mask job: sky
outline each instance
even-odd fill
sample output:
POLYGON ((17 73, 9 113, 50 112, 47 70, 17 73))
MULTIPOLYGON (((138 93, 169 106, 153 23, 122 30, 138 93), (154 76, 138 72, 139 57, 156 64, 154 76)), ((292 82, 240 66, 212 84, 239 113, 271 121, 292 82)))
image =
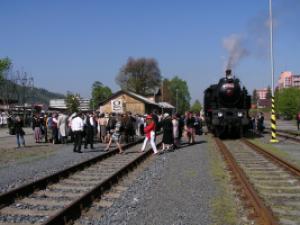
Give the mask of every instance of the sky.
MULTIPOLYGON (((198 98, 202 103, 203 91, 210 85, 217 82, 223 76, 231 53, 235 59, 232 66, 234 73, 246 87, 250 93, 255 89, 271 86, 271 70, 269 52, 269 35, 268 20, 269 0, 263 0, 211 0, 207 1, 201 0, 122 0, 90 0, 86 1, 72 0, 51 0, 46 1, 36 0, 0 0, 0 19, 2 26, 0 33, 0 58, 8 57, 12 60, 15 70, 25 71, 34 78, 34 86, 64 94, 68 91, 79 94, 84 98, 90 97, 92 84, 96 81, 100 81, 114 91, 120 90, 115 81, 116 76, 129 57, 137 58, 143 57, 156 59, 163 77, 170 79, 176 75, 187 82, 193 102, 198 98)), ((300 0, 273 0, 274 34, 274 58, 275 80, 277 80, 281 72, 287 70, 300 75, 300 43, 299 39, 300 31, 300 0)))

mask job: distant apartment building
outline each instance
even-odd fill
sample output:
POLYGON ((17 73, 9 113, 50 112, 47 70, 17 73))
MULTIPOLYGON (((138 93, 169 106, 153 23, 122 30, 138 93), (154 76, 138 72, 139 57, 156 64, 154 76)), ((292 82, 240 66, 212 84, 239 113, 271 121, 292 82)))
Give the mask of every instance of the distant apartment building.
POLYGON ((284 71, 286 72, 282 72, 279 78, 277 88, 280 89, 292 87, 296 87, 300 88, 300 75, 296 75, 289 71, 284 71))
POLYGON ((268 89, 266 88, 262 88, 264 89, 258 89, 256 90, 257 100, 257 108, 267 108, 271 107, 271 99, 268 99, 267 97, 268 89))

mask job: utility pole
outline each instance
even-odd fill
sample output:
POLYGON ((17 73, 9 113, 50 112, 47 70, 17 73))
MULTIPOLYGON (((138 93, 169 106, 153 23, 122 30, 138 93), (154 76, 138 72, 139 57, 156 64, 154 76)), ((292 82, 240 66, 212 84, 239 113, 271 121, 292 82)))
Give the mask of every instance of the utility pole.
POLYGON ((275 109, 274 84, 274 66, 273 47, 273 25, 272 6, 272 0, 269 0, 269 14, 270 32, 270 55, 271 67, 272 85, 272 105, 271 124, 271 138, 270 142, 273 143, 277 143, 278 141, 276 138, 276 116, 275 109))

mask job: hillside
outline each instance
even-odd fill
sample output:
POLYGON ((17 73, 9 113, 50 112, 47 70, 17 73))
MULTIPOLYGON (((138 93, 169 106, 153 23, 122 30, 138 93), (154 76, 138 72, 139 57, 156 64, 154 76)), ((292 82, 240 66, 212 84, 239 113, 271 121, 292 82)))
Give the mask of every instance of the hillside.
POLYGON ((0 86, 0 99, 2 99, 6 103, 8 99, 11 100, 17 101, 21 104, 25 102, 28 103, 35 103, 49 105, 49 99, 65 98, 65 95, 57 93, 52 92, 42 88, 30 87, 23 87, 8 80, 4 80, 3 84, 1 85, 0 86))
POLYGON ((65 95, 58 93, 51 92, 45 89, 41 88, 35 88, 29 92, 31 97, 31 101, 29 101, 30 97, 29 96, 28 102, 31 103, 43 103, 47 105, 49 104, 49 100, 52 99, 66 98, 65 97, 65 95))

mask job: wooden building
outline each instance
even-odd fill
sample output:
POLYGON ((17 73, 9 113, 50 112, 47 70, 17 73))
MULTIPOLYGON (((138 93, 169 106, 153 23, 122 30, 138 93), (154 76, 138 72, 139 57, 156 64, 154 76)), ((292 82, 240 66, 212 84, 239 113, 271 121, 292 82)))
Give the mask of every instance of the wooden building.
POLYGON ((167 112, 172 113, 175 109, 176 108, 169 104, 161 104, 154 101, 152 96, 146 97, 143 96, 130 91, 127 91, 121 90, 115 93, 110 97, 99 104, 99 109, 101 113, 109 113, 113 112, 118 113, 124 113, 129 111, 133 113, 134 114, 138 114, 142 115, 151 113, 153 110, 157 110, 157 112, 167 112))

